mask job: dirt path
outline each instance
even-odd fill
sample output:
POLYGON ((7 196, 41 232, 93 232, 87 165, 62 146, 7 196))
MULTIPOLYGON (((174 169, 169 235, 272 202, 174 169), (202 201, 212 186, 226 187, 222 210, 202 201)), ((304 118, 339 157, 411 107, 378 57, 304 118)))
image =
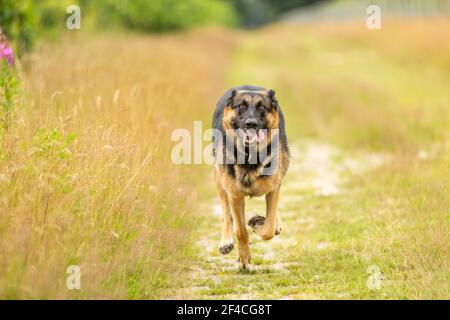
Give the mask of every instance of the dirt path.
MULTIPOLYGON (((292 160, 288 175, 282 187, 282 195, 279 209, 283 220, 283 230, 281 235, 270 241, 263 241, 250 231, 251 236, 252 262, 255 266, 255 272, 249 274, 240 272, 237 268, 235 249, 231 254, 224 256, 218 252, 221 208, 217 197, 212 202, 201 205, 204 216, 203 223, 200 229, 203 234, 197 242, 198 252, 197 261, 192 267, 188 280, 183 282, 182 287, 171 295, 174 298, 226 299, 275 298, 283 299, 298 298, 319 298, 319 296, 303 292, 301 282, 297 285, 292 278, 304 268, 300 251, 321 251, 334 246, 330 241, 302 240, 302 235, 314 230, 318 222, 313 212, 302 211, 304 202, 311 197, 317 201, 345 193, 344 185, 348 177, 362 173, 381 164, 385 159, 379 155, 368 154, 347 156, 340 150, 332 146, 313 142, 303 142, 291 146, 292 160)), ((247 220, 257 213, 264 214, 264 198, 247 200, 247 220)), ((319 281, 319 275, 315 273, 309 281, 319 281)))

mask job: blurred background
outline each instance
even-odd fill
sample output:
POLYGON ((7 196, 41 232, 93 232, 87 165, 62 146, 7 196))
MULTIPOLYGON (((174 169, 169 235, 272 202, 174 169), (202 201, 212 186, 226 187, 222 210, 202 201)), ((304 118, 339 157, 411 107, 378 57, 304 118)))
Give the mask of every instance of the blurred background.
POLYGON ((85 0, 70 1, 44 0, 40 1, 26 0, 11 1, 5 0, 0 5, 0 23, 6 34, 17 43, 18 48, 21 52, 30 48, 36 40, 43 37, 48 38, 55 38, 62 32, 61 23, 67 16, 66 10, 69 5, 78 5, 82 8, 83 22, 83 30, 95 31, 128 30, 139 32, 164 32, 182 30, 206 24, 222 25, 236 27, 255 28, 279 20, 294 21, 350 19, 365 19, 361 15, 370 4, 376 4, 380 6, 384 16, 415 16, 448 15, 450 10, 449 0, 400 0, 396 1, 380 0, 375 1, 335 0, 229 0, 225 1, 213 0, 162 1, 154 0, 105 0, 96 2, 85 0))
MULTIPOLYGON (((450 219, 450 0, 382 0, 364 1, 342 0, 182 0, 0 0, 0 25, 9 42, 1 44, 0 110, 0 298, 77 299, 108 298, 137 299, 182 298, 343 299, 449 299, 450 243, 448 239, 450 219), (193 132, 193 121, 202 121, 204 131, 209 127, 215 104, 226 89, 240 84, 255 84, 274 89, 285 115, 292 155, 291 168, 282 187, 280 210, 284 225, 282 235, 267 243, 252 237, 253 262, 258 271, 245 275, 235 269, 236 252, 221 257, 217 249, 220 233, 220 210, 209 165, 174 165, 170 159, 174 143, 170 138, 174 129, 185 128, 193 132), (81 267, 81 290, 70 290, 66 285, 68 265, 81 267), (81 10, 81 30, 67 30, 68 6, 76 4, 81 10), (380 29, 367 28, 368 5, 378 5, 381 11, 380 29), (12 46, 16 63, 6 62, 6 46, 12 46), (373 286, 370 281, 374 269, 381 286, 373 286)), ((248 217, 264 211, 264 199, 248 201, 248 217)))

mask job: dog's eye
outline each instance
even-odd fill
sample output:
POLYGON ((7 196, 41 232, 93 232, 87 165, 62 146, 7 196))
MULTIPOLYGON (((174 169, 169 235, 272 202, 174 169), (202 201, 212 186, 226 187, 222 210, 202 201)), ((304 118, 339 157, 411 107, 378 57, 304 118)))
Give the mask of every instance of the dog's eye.
POLYGON ((257 106, 257 107, 260 112, 265 112, 266 111, 266 107, 264 105, 260 104, 257 106))
POLYGON ((242 103, 237 107, 241 110, 245 110, 247 107, 246 103, 242 103))

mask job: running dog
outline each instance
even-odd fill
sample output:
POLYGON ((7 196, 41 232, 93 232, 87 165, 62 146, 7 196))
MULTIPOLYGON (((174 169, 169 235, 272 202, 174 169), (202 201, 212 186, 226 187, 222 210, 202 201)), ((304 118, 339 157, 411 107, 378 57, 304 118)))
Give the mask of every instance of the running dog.
POLYGON ((282 180, 287 172, 289 164, 289 151, 285 129, 284 117, 273 90, 268 90, 257 86, 245 85, 229 89, 221 98, 217 104, 213 117, 213 131, 218 134, 213 134, 213 154, 215 158, 214 173, 215 180, 222 207, 222 229, 219 250, 222 254, 229 254, 234 249, 233 234, 233 223, 235 227, 238 243, 239 266, 243 269, 252 269, 249 237, 246 227, 245 216, 245 197, 265 196, 266 202, 266 217, 256 216, 249 220, 248 225, 264 240, 269 240, 281 232, 281 221, 277 208, 282 180))

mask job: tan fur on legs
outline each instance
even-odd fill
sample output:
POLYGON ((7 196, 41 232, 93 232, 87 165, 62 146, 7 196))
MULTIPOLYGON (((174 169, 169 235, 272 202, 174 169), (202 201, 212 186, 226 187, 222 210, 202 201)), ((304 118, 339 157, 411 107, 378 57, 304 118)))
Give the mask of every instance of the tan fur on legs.
POLYGON ((277 209, 277 223, 276 228, 275 235, 279 235, 281 233, 282 229, 282 222, 281 217, 277 209))
POLYGON ((233 231, 233 224, 228 197, 226 192, 223 188, 220 178, 220 174, 215 174, 216 185, 219 195, 221 203, 222 209, 222 227, 221 240, 219 245, 219 249, 220 253, 224 254, 228 254, 232 251, 234 247, 232 231, 233 231))
POLYGON ((278 212, 277 207, 279 198, 280 186, 273 191, 266 194, 266 217, 263 226, 257 226, 254 228, 256 233, 264 240, 268 240, 272 239, 275 235, 277 230, 278 224, 281 223, 281 219, 278 216, 278 212))
POLYGON ((249 236, 246 228, 245 219, 245 199, 243 194, 233 195, 229 194, 229 201, 232 214, 234 221, 235 221, 238 244, 239 264, 242 269, 252 270, 252 267, 250 263, 251 258, 250 251, 249 240, 249 236))

